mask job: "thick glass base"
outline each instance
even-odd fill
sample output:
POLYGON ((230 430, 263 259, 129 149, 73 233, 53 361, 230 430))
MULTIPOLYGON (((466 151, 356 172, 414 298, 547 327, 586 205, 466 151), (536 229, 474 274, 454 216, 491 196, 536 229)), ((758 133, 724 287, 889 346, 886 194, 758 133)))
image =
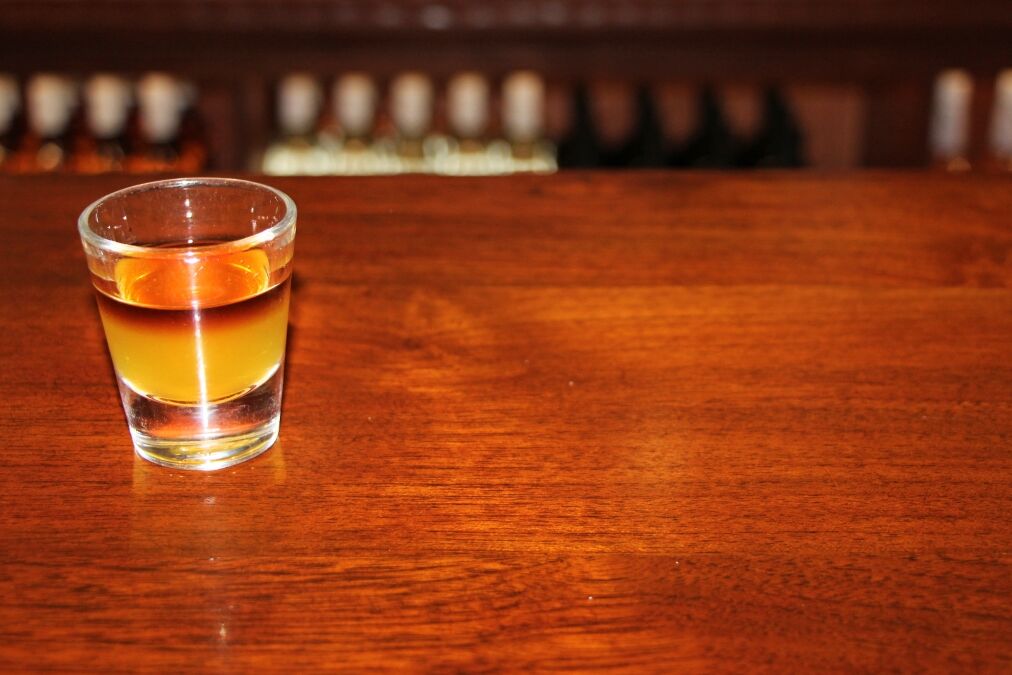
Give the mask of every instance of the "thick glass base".
POLYGON ((238 436, 233 435, 217 438, 197 439, 190 441, 169 441, 152 437, 133 431, 131 435, 136 453, 144 459, 163 466, 180 469, 210 471, 221 469, 252 459, 269 449, 275 442, 278 436, 280 418, 275 418, 258 430, 238 436))
POLYGON ((240 395, 222 401, 191 405, 159 400, 139 393, 121 379, 119 385, 135 451, 142 458, 163 466, 180 469, 210 471, 225 468, 253 458, 270 448, 275 443, 279 432, 283 368, 280 364, 267 380, 240 395))

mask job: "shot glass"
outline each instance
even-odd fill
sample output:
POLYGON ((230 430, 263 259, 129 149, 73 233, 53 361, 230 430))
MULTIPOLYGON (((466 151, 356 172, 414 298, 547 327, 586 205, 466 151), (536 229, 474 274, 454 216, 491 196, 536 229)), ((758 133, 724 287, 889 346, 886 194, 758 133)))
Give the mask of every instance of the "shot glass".
POLYGON ((190 178, 150 182, 109 194, 87 207, 78 219, 80 233, 134 448, 141 457, 164 466, 212 471, 246 461, 272 447, 279 433, 285 352, 297 206, 284 192, 249 181, 217 178, 190 178))

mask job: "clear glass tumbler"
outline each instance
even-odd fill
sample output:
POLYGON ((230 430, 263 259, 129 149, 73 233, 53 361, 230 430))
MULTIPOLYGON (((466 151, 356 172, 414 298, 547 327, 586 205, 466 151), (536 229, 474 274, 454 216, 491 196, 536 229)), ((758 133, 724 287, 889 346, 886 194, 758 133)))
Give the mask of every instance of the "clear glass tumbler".
POLYGON ((238 464, 267 450, 278 437, 297 207, 287 195, 270 187, 239 179, 193 178, 146 183, 107 195, 86 208, 79 218, 79 228, 134 447, 141 457, 168 467, 211 470, 238 464))

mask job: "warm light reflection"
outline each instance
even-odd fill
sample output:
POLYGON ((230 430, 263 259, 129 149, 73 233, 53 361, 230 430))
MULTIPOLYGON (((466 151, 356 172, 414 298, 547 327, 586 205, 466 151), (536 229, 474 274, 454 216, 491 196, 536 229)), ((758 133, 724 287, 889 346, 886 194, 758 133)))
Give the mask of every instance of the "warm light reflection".
POLYGON ((203 315, 200 308, 201 286, 199 277, 201 269, 200 258, 194 254, 185 258, 189 275, 193 323, 194 349, 195 356, 194 365, 196 370, 195 375, 198 383, 201 426, 205 435, 210 431, 210 413, 206 361, 201 320, 203 315))

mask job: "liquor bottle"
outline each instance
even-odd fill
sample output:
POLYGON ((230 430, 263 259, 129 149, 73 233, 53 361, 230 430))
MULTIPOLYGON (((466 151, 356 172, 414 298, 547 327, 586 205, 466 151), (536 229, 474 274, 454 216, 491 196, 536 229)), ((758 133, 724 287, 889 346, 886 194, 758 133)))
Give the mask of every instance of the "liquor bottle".
POLYGON ((966 70, 950 69, 939 74, 935 81, 931 117, 929 142, 933 165, 946 171, 964 171, 971 167, 968 159, 970 111, 973 93, 973 82, 966 70))
POLYGON ((737 143, 725 118, 715 91, 710 86, 704 86, 700 92, 697 101, 697 114, 696 129, 683 147, 672 152, 668 158, 668 166, 717 169, 734 167, 737 153, 737 143))
POLYGON ((546 173, 555 171, 558 167, 556 147, 544 137, 545 99, 545 84, 541 77, 532 71, 516 71, 505 79, 502 86, 501 119, 504 140, 494 141, 489 148, 489 155, 498 171, 504 173, 527 172, 546 173))
POLYGON ((642 84, 636 91, 636 122, 632 134, 615 155, 614 165, 626 167, 646 168, 664 166, 666 155, 664 134, 650 88, 642 84))
POLYGON ((743 167, 774 168, 794 168, 803 166, 802 136, 799 126, 783 96, 775 88, 769 87, 764 94, 763 116, 760 128, 753 140, 740 152, 738 164, 743 167))
POLYGON ((594 168, 602 165, 603 154, 591 108, 590 94, 588 88, 582 83, 575 88, 573 99, 572 125, 569 132, 559 145, 558 152, 558 163, 561 168, 594 168))
POLYGON ((75 172, 90 174, 122 170, 129 150, 126 129, 132 101, 131 85, 125 79, 111 74, 98 74, 87 80, 84 89, 84 96, 87 126, 89 133, 83 137, 74 154, 73 168, 75 172))
POLYGON ((488 142, 485 137, 489 115, 489 86, 487 80, 478 73, 466 72, 455 75, 449 82, 446 90, 447 120, 453 138, 448 140, 447 154, 437 159, 434 169, 438 173, 450 175, 487 175, 500 170, 488 152, 488 142))
POLYGON ((182 119, 188 105, 188 94, 185 85, 173 76, 158 72, 145 75, 137 84, 140 140, 137 144, 137 151, 127 158, 125 166, 129 171, 141 173, 183 171, 181 161, 183 146, 180 134, 182 119))
POLYGON ((20 144, 20 136, 18 126, 18 115, 21 105, 19 88, 16 80, 11 76, 0 74, 0 171, 4 170, 4 165, 10 160, 20 144))
POLYGON ((201 117, 198 110, 197 104, 199 97, 198 90, 195 84, 188 80, 180 80, 180 86, 182 94, 182 112, 178 140, 181 149, 177 161, 177 170, 186 173, 195 173, 205 168, 208 162, 209 148, 201 117))
POLYGON ((395 136, 389 151, 392 158, 392 171, 399 173, 427 173, 432 171, 438 157, 446 154, 446 140, 440 136, 431 133, 433 109, 433 86, 431 80, 423 74, 415 72, 407 72, 395 77, 390 88, 390 112, 395 128, 395 136))
POLYGON ((71 122, 77 105, 77 93, 75 84, 67 78, 52 74, 38 74, 31 78, 26 89, 27 114, 29 130, 20 149, 11 163, 13 171, 30 173, 64 171, 72 150, 73 135, 71 122))
POLYGON ((292 73, 283 78, 277 89, 276 114, 280 135, 265 151, 261 167, 262 173, 274 175, 316 175, 329 173, 332 167, 332 158, 321 142, 317 134, 317 128, 323 100, 321 87, 313 76, 303 73, 292 73))
POLYGON ((341 175, 369 175, 389 173, 389 159, 376 144, 373 137, 378 99, 378 91, 375 83, 367 74, 354 72, 344 74, 335 83, 332 90, 332 105, 339 128, 337 138, 330 139, 327 148, 331 156, 331 167, 334 173, 341 175))
POLYGON ((996 81, 993 107, 991 113, 989 136, 989 163, 992 168, 1007 171, 1012 171, 1012 69, 1006 69, 1000 73, 996 81))

